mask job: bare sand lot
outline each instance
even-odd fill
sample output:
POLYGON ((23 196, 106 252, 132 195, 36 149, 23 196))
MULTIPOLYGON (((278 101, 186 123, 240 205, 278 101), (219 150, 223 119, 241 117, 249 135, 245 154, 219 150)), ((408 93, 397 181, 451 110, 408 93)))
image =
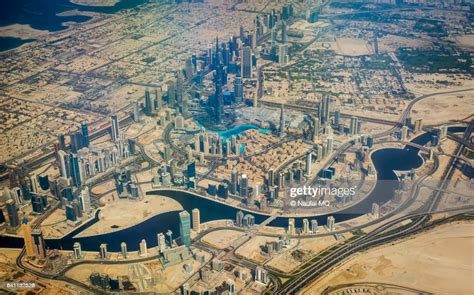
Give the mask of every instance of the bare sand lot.
POLYGON ((228 247, 236 240, 244 235, 245 235, 245 233, 240 231, 230 230, 218 230, 220 231, 215 231, 210 233, 206 235, 202 238, 202 241, 211 245, 219 249, 224 249, 228 247))
POLYGON ((104 207, 102 208, 99 216, 100 220, 79 234, 78 236, 87 236, 108 233, 136 225, 156 215, 172 211, 183 210, 182 206, 177 202, 172 199, 162 196, 147 196, 142 200, 138 201, 125 199, 120 199, 109 203, 104 207))
POLYGON ((320 294, 326 287, 359 282, 371 282, 393 284, 405 287, 413 288, 437 294, 474 294, 474 288, 473 279, 474 275, 474 222, 463 221, 443 225, 410 239, 405 240, 394 245, 388 245, 376 248, 363 253, 342 264, 327 275, 316 281, 310 286, 304 290, 302 294, 320 294))
POLYGON ((474 35, 460 35, 462 36, 457 36, 455 39, 456 43, 460 46, 470 48, 474 48, 474 35))
POLYGON ((350 56, 356 56, 367 55, 372 54, 372 50, 370 45, 367 41, 363 39, 341 38, 337 38, 335 43, 332 44, 332 47, 338 54, 350 56))
POLYGON ((438 95, 421 100, 420 102, 416 103, 412 111, 412 117, 414 120, 423 119, 423 124, 438 124, 446 122, 450 120, 463 119, 474 114, 474 90, 452 94, 438 95))
POLYGON ((22 39, 33 39, 38 37, 49 33, 48 31, 35 29, 28 25, 22 24, 14 24, 12 25, 11 25, 0 27, 0 36, 5 37, 5 36, 14 37, 22 39))

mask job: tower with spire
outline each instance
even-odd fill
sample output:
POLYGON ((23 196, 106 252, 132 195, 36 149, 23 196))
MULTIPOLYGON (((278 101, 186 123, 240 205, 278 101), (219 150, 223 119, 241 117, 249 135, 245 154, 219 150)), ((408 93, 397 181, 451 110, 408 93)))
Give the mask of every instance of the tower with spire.
POLYGON ((280 112, 280 118, 279 135, 280 137, 284 137, 286 135, 285 132, 285 126, 284 109, 284 105, 282 102, 280 112))

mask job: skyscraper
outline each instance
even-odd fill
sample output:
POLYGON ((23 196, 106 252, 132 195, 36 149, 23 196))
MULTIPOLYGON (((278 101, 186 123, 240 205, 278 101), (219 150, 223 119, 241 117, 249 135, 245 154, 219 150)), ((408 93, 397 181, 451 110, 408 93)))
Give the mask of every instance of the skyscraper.
POLYGON ((242 103, 243 99, 243 83, 241 77, 237 76, 234 81, 234 100, 236 104, 238 104, 242 103))
POLYGON ((286 135, 285 130, 285 126, 284 109, 284 104, 281 104, 280 115, 279 135, 280 137, 284 137, 286 135))
POLYGON ((193 230, 197 233, 201 232, 200 231, 200 213, 199 209, 195 208, 192 211, 192 224, 193 230))
POLYGON ((320 123, 324 125, 328 123, 329 119, 330 109, 330 96, 328 95, 324 95, 321 100, 319 104, 319 110, 318 108, 319 114, 318 118, 319 116, 320 123))
POLYGON ((235 195, 237 192, 238 176, 238 172, 236 170, 232 170, 231 175, 231 181, 230 190, 231 194, 235 195))
POLYGON ((359 134, 358 133, 358 117, 352 116, 350 120, 350 134, 353 135, 359 134))
POLYGON ((79 187, 82 185, 82 181, 79 163, 79 160, 76 153, 75 155, 74 153, 70 155, 70 174, 74 186, 79 187))
POLYGON ((89 213, 91 210, 90 196, 89 189, 86 185, 81 191, 80 196, 81 208, 84 213, 89 213))
POLYGON ((32 236, 33 240, 34 248, 35 255, 37 259, 44 259, 46 256, 46 247, 42 232, 40 229, 34 229, 32 232, 32 236))
POLYGON ((128 256, 127 244, 125 242, 121 242, 120 246, 121 250, 121 254, 124 259, 126 259, 128 256))
POLYGON ((190 247, 191 243, 191 219, 189 214, 187 211, 183 211, 179 213, 180 225, 179 223, 180 233, 180 237, 182 244, 188 247, 190 247))
POLYGON ((73 246, 73 253, 74 259, 80 259, 82 256, 82 250, 81 246, 79 242, 75 242, 73 246))
POLYGON ((335 218, 332 216, 328 216, 327 219, 327 227, 330 232, 334 231, 335 227, 335 218))
POLYGON ((251 78, 252 76, 252 51, 250 47, 245 45, 242 49, 241 56, 241 74, 242 78, 251 78))
POLYGON ((242 199, 243 200, 247 200, 249 192, 248 191, 248 180, 246 174, 242 174, 240 178, 240 196, 242 199))
POLYGON ((24 245, 26 250, 26 255, 29 257, 33 257, 35 256, 35 252, 34 247, 32 236, 32 230, 27 218, 25 216, 22 221, 22 226, 21 224, 24 241, 24 245))
POLYGON ((89 147, 90 143, 89 131, 87 122, 83 122, 81 123, 82 141, 82 147, 89 147))
POLYGON ((147 244, 145 239, 142 239, 139 245, 139 255, 142 256, 147 256, 148 252, 147 254, 147 244))
POLYGON ((149 89, 147 88, 145 91, 145 107, 144 111, 147 116, 150 116, 154 114, 155 109, 155 105, 154 101, 151 97, 149 89))
POLYGON ((119 140, 120 138, 120 130, 119 121, 117 115, 112 115, 111 118, 112 122, 111 127, 111 135, 112 139, 114 142, 119 140))
POLYGON ((278 62, 280 65, 284 65, 288 64, 289 61, 288 48, 286 44, 281 44, 279 45, 278 56, 278 62))
POLYGON ((286 21, 282 21, 281 32, 282 30, 281 35, 281 40, 282 44, 286 44, 287 40, 287 25, 286 21))
POLYGON ((311 175, 312 165, 312 156, 311 152, 308 152, 306 156, 306 161, 305 174, 306 176, 310 176, 311 175))
POLYGON ((9 226, 10 230, 15 231, 17 230, 20 224, 19 223, 19 218, 17 209, 17 205, 15 204, 14 200, 10 199, 6 201, 6 205, 7 213, 9 220, 9 226))
POLYGON ((103 243, 101 245, 100 243, 99 252, 100 258, 104 259, 108 258, 108 255, 107 244, 103 243))
MULTIPOLYGON (((257 99, 261 99, 263 96, 264 91, 263 87, 264 81, 264 77, 262 67, 263 66, 259 66, 257 70, 257 99)), ((256 106, 255 104, 254 106, 256 106)))
POLYGON ((65 178, 69 177, 69 175, 67 167, 68 158, 68 154, 62 150, 60 150, 57 152, 59 160, 59 165, 60 173, 61 177, 65 178))

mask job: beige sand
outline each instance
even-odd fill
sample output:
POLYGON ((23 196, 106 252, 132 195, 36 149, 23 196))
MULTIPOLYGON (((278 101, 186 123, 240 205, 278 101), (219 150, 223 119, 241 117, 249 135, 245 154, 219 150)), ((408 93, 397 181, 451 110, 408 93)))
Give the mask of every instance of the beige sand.
POLYGON ((456 222, 439 227, 397 244, 380 247, 361 254, 338 267, 326 276, 315 282, 302 293, 305 294, 318 294, 327 287, 344 283, 367 282, 390 283, 406 287, 410 287, 438 294, 472 294, 474 290, 472 279, 474 275, 474 233, 474 222, 456 222))
POLYGON ((100 212, 100 220, 96 223, 79 234, 78 236, 86 236, 107 233, 130 227, 146 220, 156 215, 167 212, 179 210, 182 210, 182 206, 177 202, 169 198, 161 196, 146 196, 142 201, 135 201, 126 199, 118 200, 107 204, 100 212), (119 227, 115 228, 110 227, 115 225, 119 227))
POLYGON ((214 247, 220 249, 224 249, 228 247, 236 240, 246 234, 243 232, 232 230, 218 230, 220 231, 215 231, 210 233, 206 235, 202 238, 202 241, 209 244, 214 247))

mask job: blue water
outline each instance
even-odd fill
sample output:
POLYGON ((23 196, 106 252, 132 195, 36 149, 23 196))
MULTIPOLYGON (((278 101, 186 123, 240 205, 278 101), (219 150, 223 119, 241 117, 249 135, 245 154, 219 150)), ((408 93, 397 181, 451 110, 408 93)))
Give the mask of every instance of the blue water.
MULTIPOLYGON (((84 22, 90 20, 91 17, 82 15, 64 16, 58 16, 57 14, 62 12, 76 9, 80 11, 87 11, 111 14, 119 11, 125 9, 133 8, 141 4, 148 2, 150 0, 123 0, 110 7, 102 7, 84 6, 71 3, 67 0, 2 0, 0 3, 0 26, 5 26, 13 24, 24 24, 29 25, 35 29, 51 31, 51 32, 63 30, 67 28, 62 22, 84 22)), ((14 48, 32 40, 22 40, 17 38, 7 37, 0 37, 0 51, 2 51, 14 48)))
MULTIPOLYGON (((149 248, 157 245, 156 234, 171 229, 174 233, 173 237, 177 238, 179 234, 178 223, 178 210, 158 215, 130 228, 117 231, 113 233, 84 238, 75 239, 72 237, 97 221, 97 218, 81 226, 71 233, 61 239, 47 240, 47 247, 61 249, 72 249, 73 242, 78 241, 84 250, 97 251, 100 243, 108 244, 109 251, 119 251, 119 246, 122 241, 126 242, 130 251, 138 251, 140 239, 145 239, 149 248)), ((395 189, 398 185, 398 180, 394 170, 409 170, 418 168, 422 163, 422 158, 418 155, 419 149, 408 146, 402 149, 386 148, 373 152, 372 157, 377 173, 378 180, 373 192, 365 199, 357 204, 336 214, 332 214, 338 223, 370 212, 371 206, 374 202, 381 204, 386 202, 392 198, 395 189)), ((234 219, 238 209, 184 192, 164 191, 150 191, 149 195, 159 194, 167 196, 179 202, 185 210, 189 212, 197 207, 201 213, 201 222, 223 219, 234 219)), ((23 243, 22 239, 0 236, 0 247, 21 247, 23 243)), ((424 145, 431 140, 431 133, 425 133, 412 141, 417 144, 424 145)), ((288 218, 278 217, 270 223, 271 226, 288 227, 288 218)), ((326 224, 328 216, 315 216, 307 218, 317 220, 319 224, 326 224)), ((253 213, 256 223, 260 223, 266 219, 266 215, 253 213)), ((296 226, 301 227, 303 218, 295 218, 296 226)), ((462 132, 464 128, 450 128, 450 132, 462 132)))

